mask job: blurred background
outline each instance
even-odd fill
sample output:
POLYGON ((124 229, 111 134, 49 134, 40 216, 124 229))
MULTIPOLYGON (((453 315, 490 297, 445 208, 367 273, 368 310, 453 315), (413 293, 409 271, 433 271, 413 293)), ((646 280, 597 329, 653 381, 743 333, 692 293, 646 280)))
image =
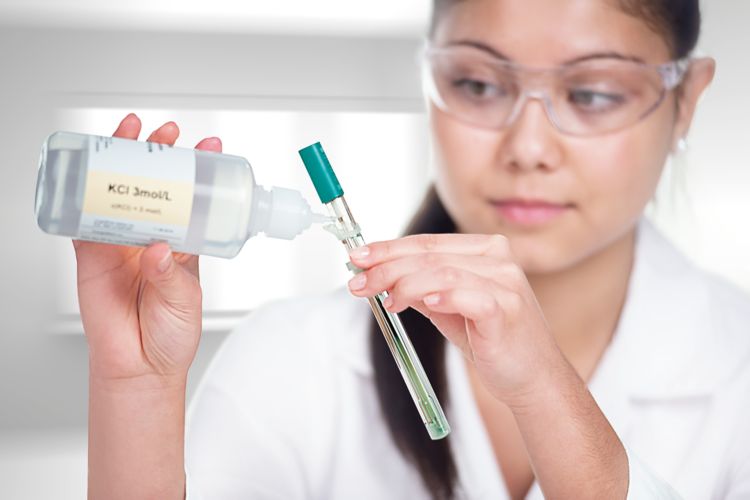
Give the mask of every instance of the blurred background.
MULTIPOLYGON (((416 207, 431 177, 429 141, 416 59, 430 10, 430 1, 277 0, 273 2, 136 0, 115 3, 92 0, 0 0, 0 226, 4 235, 0 257, 0 499, 84 499, 86 479, 87 349, 77 310, 74 255, 70 241, 41 233, 32 214, 39 148, 48 134, 58 129, 109 136, 127 112, 136 112, 144 122, 144 136, 167 120, 175 120, 183 130, 177 145, 191 147, 204 136, 222 137, 225 152, 249 158, 259 183, 300 189, 316 207, 317 199, 296 150, 321 140, 347 192, 348 201, 370 240, 397 237, 416 207)), ((697 263, 750 291, 750 127, 749 2, 742 0, 712 0, 704 3, 705 22, 700 51, 718 59, 718 76, 702 103, 689 138, 689 149, 668 171, 649 216, 697 263)), ((264 302, 278 298, 326 291, 346 283, 345 254, 338 241, 323 231, 311 230, 291 242, 255 238, 233 259, 202 258, 201 270, 205 301, 204 337, 191 375, 190 394, 210 358, 238 318, 264 302)))

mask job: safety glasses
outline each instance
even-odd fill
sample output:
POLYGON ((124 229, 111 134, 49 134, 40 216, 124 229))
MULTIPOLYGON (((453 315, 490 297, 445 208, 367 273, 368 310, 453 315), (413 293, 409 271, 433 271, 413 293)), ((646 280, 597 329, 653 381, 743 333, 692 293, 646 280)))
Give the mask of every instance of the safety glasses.
POLYGON ((537 99, 543 104, 550 122, 562 133, 579 136, 591 136, 617 131, 635 124, 657 109, 668 93, 680 84, 690 64, 689 58, 657 65, 651 65, 615 57, 598 57, 552 68, 528 67, 498 58, 481 49, 470 46, 431 47, 428 43, 423 52, 423 82, 425 94, 436 106, 447 114, 468 124, 483 128, 501 130, 514 122, 529 99, 537 99))

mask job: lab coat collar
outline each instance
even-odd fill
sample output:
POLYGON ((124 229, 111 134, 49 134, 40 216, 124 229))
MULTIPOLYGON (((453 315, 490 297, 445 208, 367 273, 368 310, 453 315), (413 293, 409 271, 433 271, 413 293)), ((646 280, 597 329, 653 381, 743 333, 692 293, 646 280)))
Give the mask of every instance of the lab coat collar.
POLYGON ((614 371, 623 389, 633 399, 676 399, 710 395, 742 365, 747 349, 732 350, 732 342, 727 342, 726 332, 715 324, 714 298, 710 294, 712 279, 695 267, 644 218, 638 225, 634 266, 625 303, 618 326, 607 353, 608 357, 614 360, 614 371))

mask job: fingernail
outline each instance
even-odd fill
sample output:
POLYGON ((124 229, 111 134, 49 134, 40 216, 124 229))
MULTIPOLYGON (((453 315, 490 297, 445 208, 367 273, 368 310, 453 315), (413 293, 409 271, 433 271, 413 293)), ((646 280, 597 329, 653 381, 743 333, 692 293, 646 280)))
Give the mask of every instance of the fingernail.
POLYGON ((365 246, 355 248, 350 251, 350 257, 356 259, 361 260, 366 258, 370 253, 370 248, 365 246))
POLYGON ((170 249, 161 259, 158 264, 158 270, 161 272, 165 272, 169 267, 171 263, 172 259, 172 253, 170 249))
POLYGON ((436 293, 425 296, 422 301, 427 305, 436 305, 440 300, 440 295, 436 293))
POLYGON ((390 308, 393 304, 393 300, 391 296, 389 296, 384 299, 383 301, 383 305, 386 309, 390 308))
POLYGON ((366 274, 362 273, 358 274, 349 281, 349 288, 352 290, 359 290, 363 289, 366 283, 366 274))

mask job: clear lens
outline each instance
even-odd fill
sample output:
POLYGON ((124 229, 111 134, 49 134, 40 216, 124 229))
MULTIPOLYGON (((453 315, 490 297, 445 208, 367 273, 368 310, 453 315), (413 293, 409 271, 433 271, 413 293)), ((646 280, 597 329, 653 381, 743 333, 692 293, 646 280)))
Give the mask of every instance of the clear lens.
POLYGON ((551 106, 559 129, 570 134, 589 135, 608 132, 629 126, 639 121, 660 103, 665 93, 664 85, 658 70, 627 61, 615 60, 596 60, 567 67, 556 77, 551 95, 551 106))
POLYGON ((441 55, 431 58, 429 76, 432 80, 431 86, 436 95, 434 101, 446 112, 466 122, 484 127, 496 128, 504 125, 511 113, 520 91, 516 75, 508 69, 497 67, 485 58, 473 57, 453 57, 449 55, 441 55))
POLYGON ((596 59, 554 69, 528 69, 492 57, 479 50, 463 48, 428 51, 425 70, 425 87, 429 97, 440 109, 457 119, 483 128, 500 129, 507 126, 520 99, 530 96, 537 98, 542 97, 551 121, 562 132, 575 135, 593 135, 609 132, 635 124, 658 106, 667 91, 659 68, 619 59, 596 59))

